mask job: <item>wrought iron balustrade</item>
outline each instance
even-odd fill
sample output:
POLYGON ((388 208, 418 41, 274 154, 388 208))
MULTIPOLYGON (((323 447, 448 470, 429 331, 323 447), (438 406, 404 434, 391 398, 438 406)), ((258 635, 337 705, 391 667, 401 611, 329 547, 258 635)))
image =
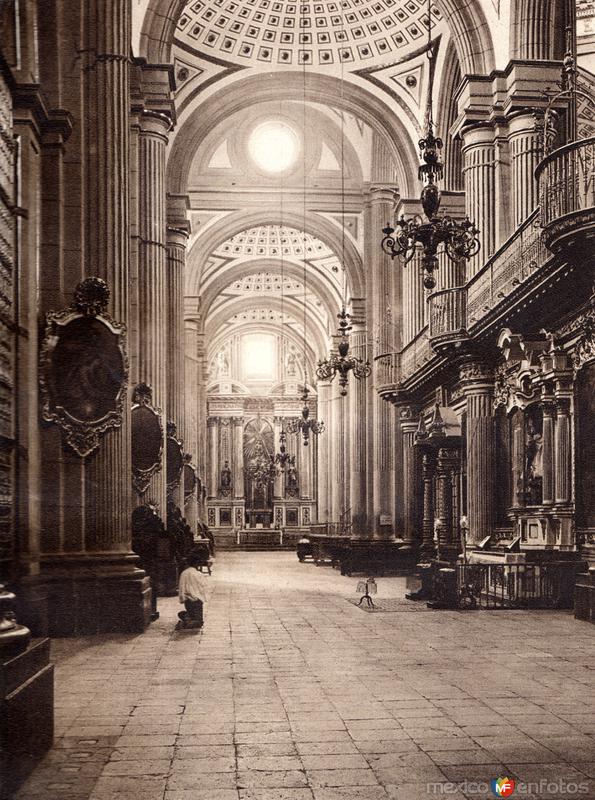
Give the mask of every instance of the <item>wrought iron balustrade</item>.
POLYGON ((428 326, 425 326, 418 334, 402 351, 400 355, 400 361, 401 381, 404 381, 413 375, 435 356, 435 353, 430 342, 428 326))
POLYGON ((568 561, 559 561, 537 564, 457 564, 456 569, 458 604, 459 608, 482 608, 489 609, 512 608, 571 608, 573 604, 574 583, 581 566, 578 562, 568 561))
POLYGON ((466 338, 467 316, 467 292, 466 287, 458 287, 435 292, 429 296, 429 337, 434 348, 442 342, 452 342, 458 339, 466 338))
POLYGON ((393 386, 400 381, 400 361, 401 357, 399 353, 394 352, 377 355, 374 360, 375 384, 379 391, 384 387, 388 387, 393 386))
POLYGON ((539 210, 535 210, 527 219, 467 284, 467 325, 470 329, 552 257, 542 240, 539 210))
POLYGON ((595 212, 595 137, 590 137, 558 148, 544 158, 537 168, 536 172, 539 188, 541 226, 546 229, 566 216, 590 209, 595 212))

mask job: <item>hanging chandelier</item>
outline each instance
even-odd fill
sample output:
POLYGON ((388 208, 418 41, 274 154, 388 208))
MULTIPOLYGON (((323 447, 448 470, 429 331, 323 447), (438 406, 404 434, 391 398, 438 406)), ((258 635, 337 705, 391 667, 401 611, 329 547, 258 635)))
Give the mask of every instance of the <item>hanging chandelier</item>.
POLYGON ((350 316, 343 307, 341 311, 337 316, 339 320, 338 331, 340 339, 338 347, 338 354, 332 355, 327 359, 319 362, 316 372, 318 378, 322 380, 333 380, 339 374, 340 396, 347 396, 348 374, 352 373, 357 380, 368 378, 371 373, 371 364, 349 354, 349 335, 352 329, 350 316))
POLYGON ((432 43, 431 32, 430 2, 428 2, 428 49, 427 54, 430 64, 425 137, 419 140, 420 157, 424 160, 418 171, 419 180, 425 184, 421 194, 421 203, 427 222, 418 216, 407 221, 403 215, 394 228, 389 225, 383 229, 382 250, 393 258, 401 255, 404 259, 404 266, 411 262, 419 248, 422 252, 423 283, 426 289, 433 289, 436 284, 434 274, 438 267, 438 251, 440 247, 452 261, 469 260, 480 251, 479 230, 467 216, 461 223, 444 214, 438 217, 441 201, 441 193, 438 183, 443 177, 444 167, 440 159, 440 152, 444 146, 442 140, 434 135, 432 96, 436 51, 432 43))
MULTIPOLYGON (((324 423, 310 419, 310 409, 308 403, 309 392, 306 384, 308 372, 307 345, 307 266, 306 225, 307 221, 306 204, 306 171, 307 167, 306 156, 306 131, 308 130, 306 112, 306 63, 304 59, 302 72, 303 80, 303 96, 302 100, 304 145, 303 150, 303 233, 302 249, 303 273, 303 364, 304 386, 301 398, 303 406, 300 418, 289 420, 286 427, 287 432, 294 434, 299 432, 303 438, 303 445, 308 447, 311 435, 317 436, 324 431, 324 423)), ((299 13, 304 14, 305 7, 303 4, 299 13)))
MULTIPOLYGON (((345 158, 344 150, 345 146, 344 114, 341 109, 341 220, 342 242, 341 247, 342 279, 342 305, 341 310, 337 317, 339 321, 338 328, 339 342, 336 354, 331 354, 329 358, 319 361, 316 373, 319 379, 333 381, 335 377, 339 375, 340 395, 343 397, 347 395, 348 378, 350 373, 358 380, 367 378, 371 373, 371 366, 368 362, 349 354, 350 348, 349 336, 352 330, 351 317, 346 311, 347 299, 347 286, 345 264, 345 158)), ((344 87, 343 62, 341 62, 341 98, 344 99, 344 87)))
POLYGON ((286 449, 286 433, 284 429, 282 429, 280 434, 279 441, 280 443, 279 450, 274 457, 274 463, 275 467, 278 472, 285 472, 287 468, 295 467, 296 457, 288 453, 286 449))
POLYGON ((292 434, 299 433, 303 436, 303 444, 308 447, 310 440, 310 435, 320 435, 324 430, 324 423, 310 419, 310 411, 308 403, 309 390, 304 385, 304 390, 301 398, 304 404, 301 414, 301 418, 290 420, 287 425, 287 431, 292 434))

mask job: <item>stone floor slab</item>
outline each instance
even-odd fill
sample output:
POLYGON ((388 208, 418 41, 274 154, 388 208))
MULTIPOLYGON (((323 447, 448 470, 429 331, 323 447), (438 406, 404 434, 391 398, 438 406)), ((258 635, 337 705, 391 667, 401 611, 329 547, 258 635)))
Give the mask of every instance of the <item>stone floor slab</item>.
MULTIPOLYGON (((354 595, 358 579, 298 562, 292 553, 226 553, 217 556, 203 634, 186 636, 173 632, 179 606, 176 598, 159 598, 160 617, 142 636, 110 635, 52 642, 56 673, 56 739, 54 747, 19 791, 14 800, 414 800, 436 796, 425 784, 484 782, 506 772, 520 780, 539 778, 595 780, 595 725, 589 713, 595 700, 591 666, 595 653, 584 626, 565 612, 448 612, 364 614, 345 599, 354 595), (494 641, 509 641, 506 653, 495 652, 494 641)), ((406 579, 384 577, 379 584, 385 598, 403 598, 406 579)), ((485 800, 455 787, 448 796, 456 800, 485 800)), ((591 782, 586 789, 595 798, 591 782)))

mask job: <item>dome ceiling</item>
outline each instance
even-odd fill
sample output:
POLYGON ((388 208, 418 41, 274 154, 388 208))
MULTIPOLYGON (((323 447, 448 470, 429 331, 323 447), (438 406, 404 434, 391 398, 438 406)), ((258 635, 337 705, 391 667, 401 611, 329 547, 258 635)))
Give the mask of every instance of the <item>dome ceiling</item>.
POLYGON ((242 256, 251 256, 273 258, 284 256, 302 258, 325 258, 333 255, 332 251, 322 242, 318 239, 295 229, 276 225, 270 225, 249 229, 234 236, 222 244, 215 252, 217 256, 238 258, 242 256))
MULTIPOLYGON (((340 63, 363 66, 401 58, 425 44, 428 23, 426 2, 415 0, 343 0, 339 3, 332 0, 300 4, 286 0, 189 0, 179 19, 175 36, 184 48, 248 66, 256 64, 295 67, 304 64, 311 64, 317 67, 331 67, 340 63)), ((434 24, 441 19, 439 10, 432 5, 431 11, 434 24)))

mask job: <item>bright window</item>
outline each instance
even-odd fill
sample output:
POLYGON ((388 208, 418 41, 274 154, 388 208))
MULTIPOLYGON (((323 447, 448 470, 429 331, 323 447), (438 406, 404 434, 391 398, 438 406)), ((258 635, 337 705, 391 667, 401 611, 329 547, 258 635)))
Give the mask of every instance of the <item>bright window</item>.
POLYGON ((275 380, 275 340, 272 335, 260 334, 248 334, 243 337, 241 346, 242 358, 242 369, 244 380, 249 381, 256 381, 275 380))
POLYGON ((298 156, 299 148, 299 142, 298 137, 294 130, 285 123, 278 121, 269 121, 258 126, 252 133, 249 140, 248 146, 251 157, 260 168, 267 172, 274 173, 280 173, 290 168, 295 162, 298 156))

